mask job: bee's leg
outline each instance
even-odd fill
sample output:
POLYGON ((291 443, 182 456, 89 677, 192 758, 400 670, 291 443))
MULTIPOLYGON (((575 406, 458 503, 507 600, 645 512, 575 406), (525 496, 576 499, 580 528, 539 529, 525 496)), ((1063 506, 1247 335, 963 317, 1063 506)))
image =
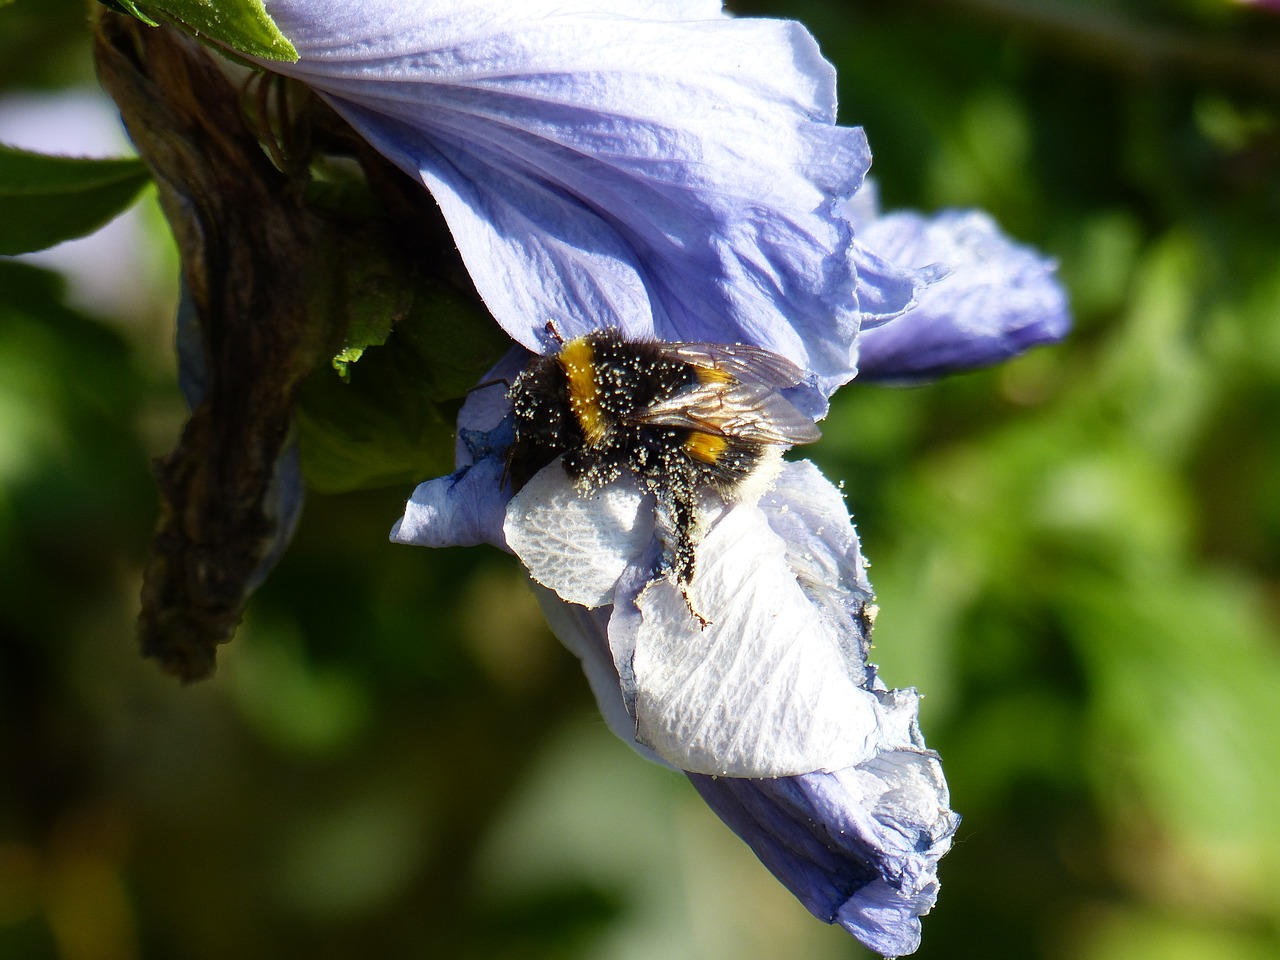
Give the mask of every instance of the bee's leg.
POLYGON ((664 518, 660 515, 666 512, 659 507, 660 522, 666 529, 668 536, 664 537, 668 554, 663 558, 685 601, 690 613, 704 630, 711 622, 696 609, 692 594, 692 582, 696 568, 696 547, 701 538, 700 519, 698 512, 698 499, 695 490, 686 484, 675 484, 667 490, 667 500, 670 515, 664 518))
POLYGON ((691 616, 697 621, 701 630, 705 630, 708 626, 712 625, 712 621, 708 619, 696 609, 693 599, 690 594, 688 585, 682 585, 681 592, 691 616))
POLYGON ((682 586, 691 582, 696 566, 695 546, 698 539, 694 532, 697 520, 696 502, 690 489, 673 477, 659 478, 643 478, 643 485, 654 495, 656 530, 663 549, 659 573, 682 586))
POLYGON ((673 503, 674 511, 675 540, 673 546, 673 569, 679 583, 687 585, 692 581, 696 567, 696 558, 694 530, 697 522, 696 508, 691 492, 680 491, 676 496, 673 503))
POLYGON ((567 342, 554 319, 548 319, 544 326, 544 331, 548 336, 551 341, 557 348, 562 346, 567 342))

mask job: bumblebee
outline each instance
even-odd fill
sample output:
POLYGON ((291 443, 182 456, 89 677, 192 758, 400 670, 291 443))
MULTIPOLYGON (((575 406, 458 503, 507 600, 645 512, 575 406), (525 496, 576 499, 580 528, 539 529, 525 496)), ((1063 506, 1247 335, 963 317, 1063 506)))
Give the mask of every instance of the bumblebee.
POLYGON ((505 475, 515 491, 557 457, 584 495, 597 490, 628 472, 657 499, 659 520, 671 533, 666 562, 683 589, 692 581, 699 530, 698 502, 707 489, 727 499, 742 495, 745 484, 778 462, 782 448, 819 440, 818 426, 780 393, 803 380, 803 370, 777 354, 754 346, 625 339, 617 330, 603 329, 564 343, 556 354, 536 357, 512 385, 509 396, 514 413, 514 440, 507 454, 505 475))

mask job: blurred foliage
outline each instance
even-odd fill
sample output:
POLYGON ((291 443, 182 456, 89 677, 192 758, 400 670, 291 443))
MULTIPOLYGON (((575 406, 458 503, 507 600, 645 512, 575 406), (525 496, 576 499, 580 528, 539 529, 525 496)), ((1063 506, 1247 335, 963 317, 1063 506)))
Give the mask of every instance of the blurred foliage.
POLYGON ((135 158, 113 160, 45 156, 11 149, 0 144, 0 253, 9 255, 34 251, 93 232, 113 219, 131 205, 150 178, 145 166, 135 158))
MULTIPOLYGON (((1280 18, 1223 0, 800 0, 734 5, 738 12, 802 18, 840 69, 843 120, 867 126, 885 206, 985 206, 1016 236, 1059 257, 1078 320, 1070 340, 1002 367, 903 392, 855 385, 840 393, 814 457, 847 487, 882 604, 875 655, 889 684, 920 687, 928 742, 942 752, 962 826, 918 957, 1104 960, 1263 960, 1280 952, 1280 827, 1273 787, 1280 760, 1280 69, 1280 18)), ((130 317, 85 315, 67 307, 57 277, 29 265, 0 261, 0 958, 285 957, 863 957, 849 938, 810 919, 674 775, 639 762, 601 726, 573 661, 551 641, 513 563, 493 550, 413 551, 385 543, 410 484, 370 493, 310 497, 294 547, 258 595, 212 683, 178 689, 135 655, 132 618, 155 507, 146 461, 173 445, 182 410, 171 368, 153 350, 170 325, 171 302, 130 317)), ((82 84, 90 72, 82 5, 68 0, 21 0, 0 12, 0 89, 82 84)))

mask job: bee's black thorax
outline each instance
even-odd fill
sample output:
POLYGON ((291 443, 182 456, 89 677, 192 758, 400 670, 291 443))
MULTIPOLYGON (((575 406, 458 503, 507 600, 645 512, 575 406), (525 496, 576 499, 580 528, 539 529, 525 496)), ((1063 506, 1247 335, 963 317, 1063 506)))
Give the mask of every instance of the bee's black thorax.
POLYGON ((598 388, 598 401, 606 419, 615 427, 629 422, 657 401, 667 399, 698 382, 696 370, 688 364, 664 356, 657 343, 624 341, 614 331, 605 331, 587 339, 591 349, 594 378, 598 388))

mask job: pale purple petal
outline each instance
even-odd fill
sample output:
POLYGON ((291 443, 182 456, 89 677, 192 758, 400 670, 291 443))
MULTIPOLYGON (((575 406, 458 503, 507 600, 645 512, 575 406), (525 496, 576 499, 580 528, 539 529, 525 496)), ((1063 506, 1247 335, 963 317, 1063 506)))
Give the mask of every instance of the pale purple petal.
POLYGON ((833 204, 857 190, 870 160, 862 131, 835 127, 834 73, 803 26, 792 22, 720 16, 711 3, 565 4, 550 0, 446 2, 435 0, 268 0, 267 8, 302 56, 298 64, 270 66, 303 80, 327 98, 371 143, 433 191, 486 305, 513 337, 531 350, 547 351, 545 323, 554 318, 567 338, 604 326, 663 339, 753 343, 779 352, 819 376, 828 390, 850 377, 857 322, 850 229, 833 204))
POLYGON ((455 459, 458 469, 452 474, 420 483, 407 503, 403 517, 394 524, 390 538, 394 542, 431 547, 464 546, 489 543, 508 550, 503 533, 503 521, 511 493, 502 482, 506 450, 513 437, 507 389, 529 358, 526 351, 515 347, 483 377, 483 385, 470 391, 459 412, 455 459))
POLYGON ((508 391, 529 360, 528 352, 517 346, 508 351, 467 395, 458 413, 455 452, 455 465, 461 467, 487 456, 503 456, 513 437, 513 427, 509 420, 511 409, 508 391))
POLYGON ((858 240, 890 261, 916 266, 940 264, 951 272, 923 290, 914 309, 879 325, 867 323, 860 334, 859 377, 872 380, 911 381, 998 362, 1039 344, 1056 341, 1066 334, 1070 321, 1065 293, 1055 276, 1055 264, 1032 250, 1009 240, 987 214, 971 211, 949 211, 928 218, 912 213, 891 214, 874 220, 862 228, 858 240))
POLYGON ((890 261, 868 247, 861 239, 853 245, 851 256, 857 275, 857 297, 863 329, 877 325, 905 313, 916 305, 925 288, 946 273, 935 265, 908 267, 890 261))
POLYGON ((871 250, 862 234, 879 216, 878 185, 874 179, 868 177, 857 192, 838 206, 839 213, 853 228, 857 239, 850 250, 857 277, 857 298, 861 316, 861 329, 874 326, 900 315, 915 306, 924 288, 948 272, 936 264, 910 264, 894 261, 884 256, 884 251, 871 250))
MULTIPOLYGON (((860 765, 832 773, 812 773, 794 777, 750 779, 689 774, 689 779, 717 815, 755 852, 765 866, 818 918, 838 924, 870 948, 890 957, 912 953, 920 943, 920 918, 932 908, 938 894, 937 862, 948 850, 959 819, 949 808, 949 795, 937 755, 925 749, 916 724, 917 700, 914 690, 876 692, 883 707, 885 738, 876 755, 860 765)), ((671 766, 630 737, 635 724, 618 693, 619 680, 606 638, 607 608, 590 611, 564 602, 547 590, 536 590, 551 627, 567 647, 579 657, 609 728, 646 758, 671 766)))
POLYGON ((408 502, 403 516, 393 527, 390 538, 393 542, 430 547, 465 546, 488 543, 507 550, 503 534, 502 521, 509 494, 504 492, 500 482, 504 465, 499 457, 486 457, 473 465, 461 467, 452 474, 419 484, 408 502))
POLYGON ((816 917, 839 924, 872 949, 890 958, 911 953, 919 946, 921 917, 933 906, 938 892, 937 861, 947 852, 959 819, 949 808, 949 795, 937 755, 925 749, 916 724, 917 698, 913 690, 878 693, 887 712, 898 715, 900 736, 887 736, 878 755, 864 763, 841 771, 767 780, 747 780, 689 775, 702 797, 816 917))

